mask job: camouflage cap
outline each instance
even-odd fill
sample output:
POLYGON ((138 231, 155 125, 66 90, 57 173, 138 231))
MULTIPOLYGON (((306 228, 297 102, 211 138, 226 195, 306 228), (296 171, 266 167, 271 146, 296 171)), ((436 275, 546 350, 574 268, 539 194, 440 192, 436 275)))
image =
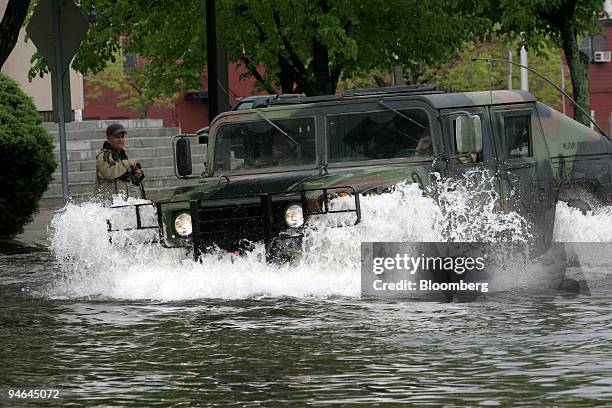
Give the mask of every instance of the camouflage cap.
POLYGON ((122 124, 118 123, 114 123, 114 124, 109 125, 106 130, 106 134, 107 136, 116 135, 123 133, 127 133, 127 132, 122 124))

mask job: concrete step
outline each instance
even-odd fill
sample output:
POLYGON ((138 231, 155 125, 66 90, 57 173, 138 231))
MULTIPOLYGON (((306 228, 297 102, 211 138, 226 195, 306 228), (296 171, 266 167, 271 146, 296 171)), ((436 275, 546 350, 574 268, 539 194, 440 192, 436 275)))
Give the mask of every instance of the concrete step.
MULTIPOLYGON (((145 169, 146 181, 150 180, 172 176, 174 176, 174 167, 154 167, 145 169)), ((69 184, 76 183, 86 183, 95 181, 96 174, 95 170, 93 171, 82 171, 69 173, 69 184)), ((204 170, 204 164, 193 165, 193 174, 201 174, 204 170)), ((57 172, 53 174, 53 178, 52 184, 54 183, 61 184, 61 172, 57 172)))
MULTIPOLYGON (((134 138, 145 137, 168 137, 171 141, 171 138, 179 134, 180 134, 180 128, 139 128, 135 129, 127 129, 128 132, 127 141, 134 138)), ((92 130, 84 130, 66 131, 66 141, 68 142, 72 141, 93 140, 97 141, 101 145, 106 139, 105 129, 96 129, 92 130)), ((55 143, 59 145, 59 136, 57 132, 50 132, 55 143)))
MULTIPOLYGON (((159 157, 172 156, 173 151, 171 145, 166 146, 143 148, 135 148, 128 151, 130 159, 140 160, 146 158, 154 158, 159 157)), ((98 150, 67 150, 67 161, 95 161, 98 150)), ((193 155, 204 155, 204 145, 196 145, 192 145, 191 151, 193 155)), ((54 153, 55 158, 58 163, 60 162, 60 153, 58 148, 54 153)))
MULTIPOLYGON (((173 141, 172 137, 167 137, 148 137, 128 138, 125 144, 125 148, 128 153, 135 148, 159 147, 164 146, 172 146, 173 141)), ((66 148, 68 151, 83 150, 98 150, 102 147, 103 142, 99 140, 77 140, 79 141, 71 140, 73 141, 67 140, 66 144, 66 148)), ((192 145, 198 145, 196 138, 190 139, 192 145)), ((55 150, 59 151, 59 142, 55 142, 55 150)))
MULTIPOLYGON (((145 178, 144 185, 146 191, 164 189, 172 189, 181 186, 198 185, 198 179, 186 180, 178 179, 173 176, 171 177, 164 177, 151 180, 145 178)), ((95 188, 95 184, 94 180, 89 182, 77 183, 69 183, 69 188, 72 195, 94 194, 95 188)), ((45 198, 58 197, 62 197, 62 185, 59 183, 54 183, 49 185, 49 186, 43 197, 45 198)))
MULTIPOLYGON (((145 158, 136 158, 142 165, 146 172, 149 168, 161 167, 170 167, 174 165, 174 160, 172 156, 161 156, 163 157, 145 158)), ((95 161, 91 160, 85 161, 69 161, 68 163, 69 173, 77 171, 95 171, 96 165, 95 161)), ((194 166, 204 163, 206 158, 205 154, 192 154, 192 162, 194 166)), ((60 174, 59 164, 56 173, 60 174)))
MULTIPOLYGON (((93 130, 100 129, 105 130, 110 124, 117 123, 123 124, 126 129, 141 128, 163 128, 163 119, 131 119, 129 120, 99 120, 76 122, 70 122, 65 124, 66 131, 79 130, 93 130)), ((45 129, 50 132, 54 131, 58 132, 58 124, 53 122, 43 122, 42 124, 45 129)))

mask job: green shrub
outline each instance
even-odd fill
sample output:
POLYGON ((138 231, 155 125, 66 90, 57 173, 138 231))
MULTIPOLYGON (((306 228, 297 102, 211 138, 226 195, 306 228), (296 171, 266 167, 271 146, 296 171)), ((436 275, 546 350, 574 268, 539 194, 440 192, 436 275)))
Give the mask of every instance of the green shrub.
POLYGON ((31 220, 33 215, 38 209, 38 203, 52 178, 52 174, 56 167, 53 152, 53 143, 51 135, 41 126, 41 119, 31 99, 23 93, 16 82, 0 73, 0 238, 11 238, 23 231, 23 226, 31 220))

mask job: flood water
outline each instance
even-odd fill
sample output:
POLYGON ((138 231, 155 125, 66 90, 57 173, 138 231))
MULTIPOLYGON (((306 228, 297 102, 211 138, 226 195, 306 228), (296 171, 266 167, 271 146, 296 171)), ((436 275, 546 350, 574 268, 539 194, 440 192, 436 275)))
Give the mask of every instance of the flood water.
MULTIPOLYGON (((54 218, 49 250, 31 252, 3 249, 0 265, 0 405, 15 406, 55 405, 94 406, 300 406, 404 403, 415 406, 587 406, 612 404, 612 272, 609 265, 585 268, 591 296, 539 295, 516 289, 468 303, 451 303, 364 299, 360 298, 359 243, 363 241, 435 240, 448 231, 439 217, 453 217, 409 187, 391 195, 364 199, 364 224, 353 228, 322 228, 309 235, 302 260, 289 266, 270 266, 261 260, 261 248, 243 259, 220 254, 206 256, 201 264, 192 261, 180 250, 170 251, 151 245, 120 247, 108 243, 103 222, 106 209, 94 204, 72 205, 54 218), (59 389, 59 400, 8 399, 9 389, 59 389)), ((556 241, 595 241, 612 252, 612 212, 604 209, 585 216, 561 203, 557 207, 556 241)), ((499 228, 511 229, 517 240, 522 239, 521 220, 476 211, 481 226, 475 229, 471 221, 451 232, 466 240, 499 228)), ((449 200, 454 209, 468 214, 469 203, 449 200)))

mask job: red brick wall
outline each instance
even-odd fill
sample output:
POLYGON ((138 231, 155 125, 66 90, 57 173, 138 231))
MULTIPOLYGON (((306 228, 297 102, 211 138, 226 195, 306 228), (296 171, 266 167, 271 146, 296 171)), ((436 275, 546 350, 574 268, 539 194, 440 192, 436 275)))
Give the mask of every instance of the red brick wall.
MULTIPOLYGON (((596 122, 605 130, 611 131, 610 116, 612 112, 612 62, 604 63, 593 63, 589 64, 589 81, 590 109, 595 111, 596 122)), ((612 20, 603 21, 606 39, 606 46, 607 50, 612 50, 612 20)), ((571 102, 567 101, 566 106, 566 111, 569 116, 573 116, 573 107, 571 102)))
MULTIPOLYGON (((83 115, 83 120, 108 119, 135 119, 139 118, 139 113, 133 110, 118 107, 117 104, 119 102, 118 93, 108 88, 103 88, 102 93, 99 97, 95 98, 90 97, 91 86, 84 79, 84 95, 85 97, 83 115)), ((159 107, 152 107, 147 116, 149 118, 163 119, 165 127, 176 126, 176 121, 174 109, 159 107)))
MULTIPOLYGON (((192 133, 203 127, 208 125, 208 105, 205 101, 186 99, 184 95, 180 95, 176 100, 173 108, 152 107, 146 118, 157 119, 162 119, 165 127, 180 126, 182 131, 186 133, 192 133)), ((110 89, 103 89, 100 98, 90 98, 91 87, 85 78, 84 85, 85 104, 83 114, 84 120, 105 119, 136 119, 140 115, 135 111, 117 107, 118 99, 118 94, 110 89)), ((230 103, 232 107, 237 98, 257 94, 254 79, 250 78, 241 81, 240 76, 245 71, 243 67, 238 67, 234 64, 230 64, 228 68, 230 103)), ((202 90, 207 91, 207 74, 205 69, 202 75, 202 90)))

